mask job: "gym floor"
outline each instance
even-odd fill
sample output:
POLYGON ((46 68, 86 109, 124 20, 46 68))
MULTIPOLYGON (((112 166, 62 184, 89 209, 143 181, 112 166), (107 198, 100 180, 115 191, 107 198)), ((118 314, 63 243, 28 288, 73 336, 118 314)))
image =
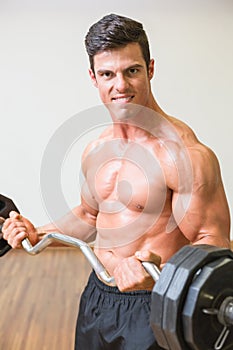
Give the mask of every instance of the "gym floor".
POLYGON ((11 251, 4 256, 0 258, 0 308, 1 312, 0 323, 0 350, 73 350, 75 327, 80 295, 87 281, 91 269, 85 258, 78 249, 71 248, 48 248, 37 256, 30 256, 22 250, 11 251))
POLYGON ((48 248, 37 256, 31 256, 20 250, 14 251, 12 250, 4 256, 0 258, 0 308, 1 312, 0 321, 0 350, 73 350, 75 327, 79 301, 81 293, 87 281, 91 269, 85 258, 78 249, 70 248, 48 248))

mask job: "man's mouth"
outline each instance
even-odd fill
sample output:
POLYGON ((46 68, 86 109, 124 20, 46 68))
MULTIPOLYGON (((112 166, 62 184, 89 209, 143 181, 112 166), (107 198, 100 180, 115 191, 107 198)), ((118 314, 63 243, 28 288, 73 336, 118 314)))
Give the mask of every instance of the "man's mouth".
POLYGON ((132 102, 132 100, 134 97, 134 95, 129 95, 125 96, 126 95, 122 96, 116 96, 112 98, 112 101, 116 103, 127 103, 132 102))

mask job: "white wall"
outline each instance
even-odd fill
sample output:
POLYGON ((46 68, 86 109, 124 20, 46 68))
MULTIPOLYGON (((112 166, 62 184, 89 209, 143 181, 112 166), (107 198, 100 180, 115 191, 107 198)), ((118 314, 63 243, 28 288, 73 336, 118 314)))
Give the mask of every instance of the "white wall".
MULTIPOLYGON (((75 114, 80 114, 80 123, 82 123, 82 111, 100 104, 97 90, 92 86, 87 73, 88 61, 84 48, 83 39, 90 25, 107 13, 113 12, 129 16, 143 22, 150 40, 151 50, 156 62, 156 75, 152 82, 154 94, 162 108, 167 112, 187 122, 195 131, 201 140, 214 150, 220 161, 224 183, 231 210, 233 201, 232 159, 233 139, 231 134, 233 130, 232 112, 233 88, 233 47, 232 43, 233 31, 233 2, 229 0, 200 0, 196 1, 180 0, 171 0, 117 1, 107 0, 90 1, 77 0, 29 1, 6 0, 0 2, 0 102, 1 130, 0 144, 1 154, 0 193, 13 197, 24 215, 28 216, 37 226, 49 220, 42 201, 40 187, 40 177, 41 163, 47 144, 58 127, 75 114)), ((77 183, 79 155, 92 132, 85 136, 71 149, 63 164, 63 189, 70 206, 75 205, 78 196, 77 183)))

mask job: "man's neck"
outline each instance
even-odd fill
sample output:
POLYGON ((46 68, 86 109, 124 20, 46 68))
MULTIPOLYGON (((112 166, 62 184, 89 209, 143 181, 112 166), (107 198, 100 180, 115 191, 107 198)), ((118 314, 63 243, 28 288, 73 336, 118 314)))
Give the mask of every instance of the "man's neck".
POLYGON ((163 118, 167 118, 168 117, 162 109, 158 105, 154 98, 150 102, 150 107, 145 107, 132 104, 129 106, 127 106, 127 111, 124 115, 122 111, 124 109, 119 106, 119 110, 115 109, 111 111, 113 122, 114 138, 122 138, 126 140, 135 141, 143 140, 146 138, 151 137, 151 131, 155 128, 157 123, 163 118), (117 113, 122 114, 123 118, 122 119, 114 117, 117 113))

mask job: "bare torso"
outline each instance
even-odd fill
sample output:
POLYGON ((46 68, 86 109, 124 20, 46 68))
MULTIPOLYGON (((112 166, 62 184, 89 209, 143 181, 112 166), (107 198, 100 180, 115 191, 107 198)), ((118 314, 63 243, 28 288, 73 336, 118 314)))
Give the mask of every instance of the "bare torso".
POLYGON ((173 221, 172 210, 172 199, 173 193, 167 184, 167 175, 160 158, 164 152, 164 148, 161 153, 161 140, 152 137, 146 133, 136 141, 119 138, 112 138, 111 133, 99 141, 85 159, 83 167, 88 187, 88 192, 84 185, 83 196, 88 205, 98 211, 96 224, 97 234, 95 245, 95 252, 111 274, 122 258, 132 256, 138 250, 151 250, 162 257, 162 263, 166 262, 174 253, 188 242, 176 224, 172 230, 168 227, 169 222, 173 221))

